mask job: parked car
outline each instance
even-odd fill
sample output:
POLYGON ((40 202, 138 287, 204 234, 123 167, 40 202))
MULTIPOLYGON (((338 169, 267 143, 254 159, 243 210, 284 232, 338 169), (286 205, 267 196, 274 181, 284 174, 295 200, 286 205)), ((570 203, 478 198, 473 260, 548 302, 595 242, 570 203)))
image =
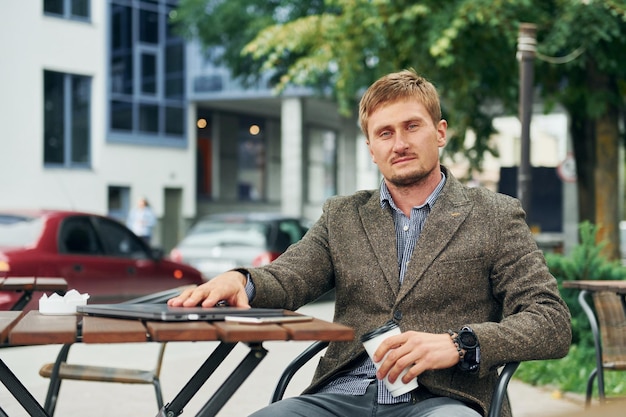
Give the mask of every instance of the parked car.
MULTIPOLYGON (((100 303, 119 302, 188 284, 200 284, 204 281, 200 272, 192 267, 165 259, 162 250, 151 248, 119 221, 107 217, 89 213, 53 210, 38 210, 34 211, 0 211, 0 277, 64 277, 68 283, 68 288, 90 294, 89 303, 100 303)), ((20 295, 13 292, 0 292, 0 310, 8 310, 20 295)), ((36 293, 26 309, 37 308, 41 293, 36 293)))
POLYGON ((188 233, 171 252, 170 256, 172 260, 189 264, 200 270, 206 279, 212 278, 220 273, 239 266, 259 266, 267 264, 273 261, 291 245, 301 239, 308 229, 308 222, 303 219, 288 217, 273 213, 239 213, 233 214, 210 215, 201 219, 191 227, 188 233))

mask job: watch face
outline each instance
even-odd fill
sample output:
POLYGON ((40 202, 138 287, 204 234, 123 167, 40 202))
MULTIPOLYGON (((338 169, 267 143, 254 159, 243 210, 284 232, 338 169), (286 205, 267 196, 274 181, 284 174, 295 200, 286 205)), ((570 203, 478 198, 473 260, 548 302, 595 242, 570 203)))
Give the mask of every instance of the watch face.
POLYGON ((461 343, 463 348, 471 349, 477 347, 478 343, 477 339, 474 333, 470 331, 464 330, 459 333, 459 339, 461 343))

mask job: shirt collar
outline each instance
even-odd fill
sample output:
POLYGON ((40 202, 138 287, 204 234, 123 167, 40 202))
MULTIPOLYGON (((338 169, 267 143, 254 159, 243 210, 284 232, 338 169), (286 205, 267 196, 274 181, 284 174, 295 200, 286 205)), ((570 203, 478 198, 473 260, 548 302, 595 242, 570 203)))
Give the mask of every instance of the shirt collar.
MULTIPOLYGON (((385 208, 388 206, 390 206, 396 210, 398 210, 396 205, 384 180, 384 178, 381 182, 380 191, 380 200, 381 208, 385 208)), ((425 202, 421 207, 427 206, 431 208, 441 193, 446 181, 446 177, 443 171, 441 173, 441 179, 438 185, 428 197, 425 202)))

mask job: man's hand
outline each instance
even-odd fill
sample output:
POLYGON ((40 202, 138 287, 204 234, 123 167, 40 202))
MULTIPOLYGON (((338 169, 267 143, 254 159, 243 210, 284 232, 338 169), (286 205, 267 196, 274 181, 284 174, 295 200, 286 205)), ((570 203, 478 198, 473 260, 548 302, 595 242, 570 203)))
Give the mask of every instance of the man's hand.
POLYGON ((408 382, 427 370, 444 369, 449 368, 457 364, 460 360, 458 352, 449 334, 434 334, 411 331, 407 331, 399 335, 392 336, 384 340, 379 346, 374 355, 373 360, 377 362, 381 361, 387 352, 389 353, 385 360, 381 363, 377 372, 377 378, 382 379, 387 375, 390 382, 394 383, 404 368, 411 367, 403 378, 403 382, 408 382))
POLYGON ((247 277, 238 271, 228 271, 213 278, 199 286, 185 290, 178 296, 168 300, 167 305, 175 307, 183 306, 190 307, 200 305, 204 307, 212 307, 221 301, 225 301, 230 306, 242 307, 249 308, 249 301, 245 289, 247 277))

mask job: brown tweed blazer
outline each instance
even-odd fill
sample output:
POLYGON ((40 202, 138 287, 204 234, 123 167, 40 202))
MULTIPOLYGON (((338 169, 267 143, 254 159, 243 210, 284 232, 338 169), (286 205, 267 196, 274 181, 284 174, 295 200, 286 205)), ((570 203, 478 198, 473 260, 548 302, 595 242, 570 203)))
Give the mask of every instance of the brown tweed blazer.
MULTIPOLYGON (((336 291, 335 321, 355 328, 356 337, 353 342, 331 343, 319 364, 312 384, 304 393, 312 393, 334 375, 359 361, 365 352, 359 340, 362 334, 394 318, 403 330, 439 333, 469 325, 477 334, 481 349, 481 365, 479 374, 469 374, 454 368, 426 372, 418 377, 418 382, 436 394, 453 397, 470 403, 487 414, 499 366, 507 362, 556 358, 566 355, 571 341, 570 315, 567 307, 560 297, 555 279, 549 273, 542 253, 538 248, 525 222, 524 214, 518 200, 480 188, 466 188, 442 166, 448 179, 426 222, 411 259, 403 284, 399 285, 394 222, 390 212, 380 206, 379 191, 361 191, 351 196, 330 198, 325 204, 320 218, 303 239, 270 265, 250 270, 256 290, 253 306, 280 307, 294 310, 315 299, 334 287, 336 291)), ((503 415, 510 415, 510 407, 506 402, 503 415)))

